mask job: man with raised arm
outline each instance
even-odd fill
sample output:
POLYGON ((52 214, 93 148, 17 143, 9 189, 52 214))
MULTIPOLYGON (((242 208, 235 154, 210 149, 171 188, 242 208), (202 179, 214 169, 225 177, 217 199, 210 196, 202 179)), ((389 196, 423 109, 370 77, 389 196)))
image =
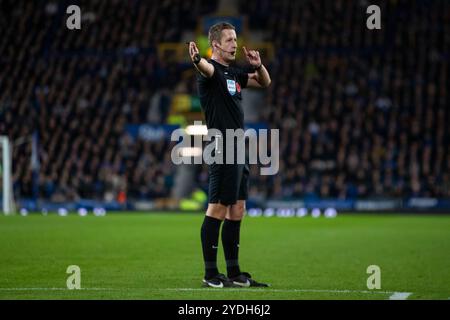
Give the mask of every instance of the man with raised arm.
MULTIPOLYGON (((247 164, 236 163, 230 164, 224 162, 223 164, 215 163, 209 165, 209 179, 208 206, 201 230, 201 239, 205 269, 205 273, 203 281, 204 286, 217 288, 228 287, 265 287, 269 285, 254 280, 249 273, 240 271, 238 257, 241 221, 244 217, 245 207, 245 202, 248 196, 248 184, 249 168, 247 164), (220 273, 217 267, 217 253, 221 223, 223 222, 221 235, 227 270, 227 276, 220 273)), ((249 87, 260 88, 265 88, 269 86, 271 81, 268 71, 263 65, 258 51, 248 50, 243 46, 243 52, 248 62, 253 68, 253 72, 247 73, 241 69, 231 65, 235 60, 237 48, 237 37, 234 26, 225 22, 214 24, 210 29, 208 37, 212 50, 212 57, 208 60, 200 57, 198 48, 194 42, 189 42, 189 52, 193 63, 198 72, 198 90, 208 129, 217 129, 222 133, 224 145, 235 142, 225 140, 226 129, 244 129, 244 116, 241 104, 242 96, 242 89, 249 87)))

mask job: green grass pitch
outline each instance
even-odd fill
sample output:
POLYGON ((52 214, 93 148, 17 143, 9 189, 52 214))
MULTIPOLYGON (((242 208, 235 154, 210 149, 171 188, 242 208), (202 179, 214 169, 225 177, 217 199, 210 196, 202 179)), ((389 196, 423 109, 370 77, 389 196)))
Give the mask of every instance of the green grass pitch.
MULTIPOLYGON (((241 269, 250 272, 258 280, 270 283, 271 288, 239 289, 207 289, 201 287, 203 267, 200 243, 200 226, 204 217, 200 214, 174 214, 110 213, 103 217, 90 216, 82 217, 72 213, 67 216, 31 214, 27 216, 0 216, 0 299, 262 299, 388 299, 399 295, 411 299, 450 299, 450 216, 416 215, 363 215, 355 214, 341 215, 333 219, 306 217, 302 218, 246 217, 242 225, 240 257, 241 269), (66 285, 68 265, 78 265, 81 269, 81 290, 68 290, 66 285), (367 285, 367 269, 368 265, 378 265, 381 270, 381 289, 368 290, 367 285)), ((222 246, 219 245, 219 265, 221 273, 225 271, 222 246)))

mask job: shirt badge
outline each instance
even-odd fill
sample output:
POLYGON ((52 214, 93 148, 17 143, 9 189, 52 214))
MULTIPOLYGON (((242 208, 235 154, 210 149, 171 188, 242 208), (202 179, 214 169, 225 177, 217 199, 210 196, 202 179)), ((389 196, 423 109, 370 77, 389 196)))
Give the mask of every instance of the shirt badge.
POLYGON ((229 92, 231 95, 235 95, 236 91, 236 82, 233 80, 231 80, 227 79, 227 88, 229 92))

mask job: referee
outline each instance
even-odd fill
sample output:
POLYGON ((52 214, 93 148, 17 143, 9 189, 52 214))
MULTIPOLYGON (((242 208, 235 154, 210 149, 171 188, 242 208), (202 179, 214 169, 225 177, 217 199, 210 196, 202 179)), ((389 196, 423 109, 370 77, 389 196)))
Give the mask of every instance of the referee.
MULTIPOLYGON (((248 181, 249 169, 247 164, 215 164, 209 165, 209 198, 207 211, 201 229, 201 238, 205 270, 203 286, 218 288, 229 287, 265 287, 269 285, 254 280, 249 273, 240 271, 238 257, 241 221, 245 211, 245 202, 248 196, 248 181), (217 267, 217 255, 220 227, 223 221, 223 226, 221 235, 227 269, 227 276, 220 273, 217 267)), ((208 129, 218 129, 221 133, 226 146, 225 129, 244 129, 244 116, 241 104, 242 96, 241 90, 246 87, 265 88, 269 86, 271 81, 268 71, 263 65, 258 51, 243 49, 244 54, 254 71, 246 74, 242 69, 230 66, 235 60, 237 47, 237 38, 234 25, 224 22, 213 25, 209 30, 209 43, 212 48, 212 57, 208 60, 201 58, 195 42, 189 42, 189 50, 190 56, 198 72, 197 83, 202 108, 204 112, 208 129)))

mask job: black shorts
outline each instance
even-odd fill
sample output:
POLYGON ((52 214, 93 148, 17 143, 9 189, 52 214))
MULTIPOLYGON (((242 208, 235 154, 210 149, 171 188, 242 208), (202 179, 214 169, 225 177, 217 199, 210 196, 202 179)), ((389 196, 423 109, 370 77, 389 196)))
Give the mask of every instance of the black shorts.
POLYGON ((249 168, 248 164, 212 164, 208 166, 209 176, 209 203, 219 203, 227 206, 236 204, 237 200, 247 200, 248 196, 249 176, 249 168))

